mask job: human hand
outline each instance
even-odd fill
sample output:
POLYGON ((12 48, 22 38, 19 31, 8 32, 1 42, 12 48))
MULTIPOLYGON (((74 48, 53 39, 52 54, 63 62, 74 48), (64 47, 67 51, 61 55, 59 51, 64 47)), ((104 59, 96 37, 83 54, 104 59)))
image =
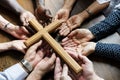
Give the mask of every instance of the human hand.
POLYGON ((79 60, 78 55, 83 55, 87 56, 95 51, 96 43, 92 42, 86 42, 81 44, 73 46, 69 46, 65 47, 67 46, 63 47, 67 53, 69 53, 74 59, 78 61, 79 60))
POLYGON ((56 61, 55 69, 54 74, 54 80, 72 80, 72 79, 68 74, 68 68, 66 64, 65 63, 62 69, 61 63, 59 58, 57 58, 56 61))
POLYGON ((75 28, 81 25, 83 21, 81 17, 79 15, 75 15, 71 17, 66 21, 66 24, 64 23, 65 24, 60 27, 60 31, 59 32, 61 36, 65 36, 69 34, 67 33, 69 33, 75 28))
POLYGON ((67 36, 69 37, 64 38, 62 41, 62 45, 65 46, 74 46, 82 43, 85 42, 89 41, 94 38, 93 34, 87 29, 77 29, 73 31, 67 36))
POLYGON ((51 22, 52 18, 52 16, 50 10, 45 8, 45 7, 39 5, 36 9, 35 11, 35 15, 38 20, 43 26, 47 25, 51 22))
POLYGON ((33 14, 31 12, 27 11, 24 11, 20 13, 20 19, 24 26, 28 26, 30 24, 28 23, 31 19, 35 18, 33 14))
POLYGON ((5 28, 3 29, 4 31, 10 34, 16 38, 24 40, 24 39, 28 39, 29 34, 30 34, 27 29, 23 26, 16 26, 12 24, 10 24, 5 28))
POLYGON ((54 63, 56 59, 56 57, 54 53, 53 53, 51 57, 47 57, 47 56, 40 61, 39 62, 35 67, 31 74, 28 76, 27 80, 41 80, 42 76, 47 72, 53 69, 54 67, 54 63))
POLYGON ((24 55, 24 59, 28 61, 31 65, 33 68, 34 68, 43 57, 45 54, 40 50, 37 51, 38 47, 40 47, 42 43, 42 41, 39 41, 39 42, 30 47, 27 51, 25 57, 24 55))
POLYGON ((82 48, 82 52, 81 53, 86 56, 87 56, 95 51, 96 43, 94 42, 86 42, 81 44, 82 48))
POLYGON ((54 20, 61 20, 66 21, 68 19, 70 12, 70 10, 69 9, 65 9, 63 8, 61 9, 57 12, 55 18, 54 16, 54 20))
POLYGON ((73 58, 77 61, 79 60, 78 55, 81 55, 82 53, 82 46, 80 45, 74 45, 76 46, 71 46, 63 47, 66 52, 73 58))
POLYGON ((25 53, 26 48, 27 48, 24 43, 24 40, 15 40, 10 42, 11 48, 12 49, 20 51, 24 53, 25 53))
POLYGON ((82 64, 81 65, 83 70, 81 76, 80 75, 79 80, 104 80, 98 76, 95 72, 94 70, 93 63, 85 56, 79 55, 79 58, 81 62, 82 60, 82 64))

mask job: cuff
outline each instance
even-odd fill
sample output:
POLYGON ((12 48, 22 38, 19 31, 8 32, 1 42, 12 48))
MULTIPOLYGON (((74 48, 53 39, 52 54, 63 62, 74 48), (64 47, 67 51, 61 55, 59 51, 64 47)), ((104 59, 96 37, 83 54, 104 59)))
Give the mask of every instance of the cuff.
POLYGON ((96 1, 100 4, 102 4, 112 1, 110 0, 98 0, 96 1))

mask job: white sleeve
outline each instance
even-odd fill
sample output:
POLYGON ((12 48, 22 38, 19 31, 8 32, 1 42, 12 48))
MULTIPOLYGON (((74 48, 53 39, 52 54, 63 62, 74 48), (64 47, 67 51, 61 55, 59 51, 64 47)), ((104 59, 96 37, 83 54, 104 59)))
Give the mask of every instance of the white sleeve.
POLYGON ((106 3, 112 1, 110 0, 95 0, 100 4, 106 3))
POLYGON ((20 64, 16 64, 11 67, 2 72, 0 72, 0 80, 23 80, 27 77, 28 73, 24 70, 20 64))

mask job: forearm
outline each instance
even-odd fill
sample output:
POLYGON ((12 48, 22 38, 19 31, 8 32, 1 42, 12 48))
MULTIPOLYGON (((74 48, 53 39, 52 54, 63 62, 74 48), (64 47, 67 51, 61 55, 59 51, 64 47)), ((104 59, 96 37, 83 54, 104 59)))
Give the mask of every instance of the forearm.
POLYGON ((0 29, 4 29, 5 25, 9 23, 10 22, 5 19, 0 15, 0 29))
POLYGON ((70 12, 72 8, 74 3, 75 3, 76 0, 64 0, 64 3, 63 8, 66 9, 70 10, 70 12))
POLYGON ((104 57, 109 58, 120 61, 120 45, 116 44, 100 43, 97 43, 96 46, 95 51, 95 55, 101 56, 104 57))
POLYGON ((10 42, 6 42, 4 43, 0 43, 0 52, 7 51, 5 50, 10 50, 12 47, 12 43, 10 42))
POLYGON ((114 11, 110 14, 109 15, 106 19, 101 22, 90 28, 88 29, 91 31, 94 36, 96 40, 100 40, 100 39, 105 37, 109 35, 115 33, 113 32, 117 32, 115 31, 119 28, 120 22, 120 10, 119 9, 115 11, 114 11))
POLYGON ((17 1, 18 0, 1 0, 0 3, 0 5, 18 14, 19 14, 25 11, 24 8, 21 7, 17 1))
POLYGON ((94 2, 86 9, 80 13, 78 15, 83 18, 83 22, 84 21, 88 18, 95 15, 96 14, 100 12, 104 9, 109 5, 109 2, 108 2, 101 4, 100 4, 96 1, 94 2))

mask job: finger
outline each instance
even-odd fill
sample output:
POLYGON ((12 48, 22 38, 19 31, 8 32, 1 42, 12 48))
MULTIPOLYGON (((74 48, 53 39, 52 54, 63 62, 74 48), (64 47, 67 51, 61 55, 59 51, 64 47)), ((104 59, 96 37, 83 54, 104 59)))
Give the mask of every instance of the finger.
POLYGON ((73 36, 77 35, 77 31, 75 30, 71 32, 68 36, 70 38, 75 37, 73 36))
POLYGON ((21 29, 23 33, 30 34, 28 30, 23 26, 22 25, 21 29))
POLYGON ((42 40, 40 40, 40 41, 29 48, 31 50, 37 50, 38 47, 42 44, 42 40))
POLYGON ((61 73, 62 68, 61 63, 59 58, 57 56, 56 60, 55 69, 55 74, 59 73, 60 71, 61 73))
POLYGON ((74 52, 69 50, 65 50, 70 56, 76 60, 78 60, 78 52, 77 54, 75 50, 74 52))
POLYGON ((54 52, 48 61, 48 65, 51 66, 54 64, 56 57, 55 53, 54 52))
POLYGON ((68 67, 65 63, 63 66, 62 76, 67 76, 68 74, 68 67))
POLYGON ((58 16, 57 14, 54 18, 54 20, 58 20, 58 16))
POLYGON ((21 21, 23 24, 24 26, 26 24, 25 19, 24 17, 20 16, 21 21))
POLYGON ((60 80, 61 73, 62 69, 61 63, 59 58, 57 56, 56 61, 54 74, 54 80, 60 80))
POLYGON ((74 43, 72 39, 70 39, 66 40, 66 41, 61 43, 61 45, 65 45, 64 46, 71 44, 72 46, 74 43))
POLYGON ((64 37, 65 36, 69 34, 70 30, 67 26, 62 33, 61 31, 61 33, 64 37))
POLYGON ((79 58, 83 61, 83 63, 87 64, 85 63, 90 63, 91 62, 86 56, 80 55, 79 54, 79 58))
POLYGON ((44 57, 45 53, 44 53, 40 50, 36 53, 40 55, 38 56, 42 59, 44 57))

